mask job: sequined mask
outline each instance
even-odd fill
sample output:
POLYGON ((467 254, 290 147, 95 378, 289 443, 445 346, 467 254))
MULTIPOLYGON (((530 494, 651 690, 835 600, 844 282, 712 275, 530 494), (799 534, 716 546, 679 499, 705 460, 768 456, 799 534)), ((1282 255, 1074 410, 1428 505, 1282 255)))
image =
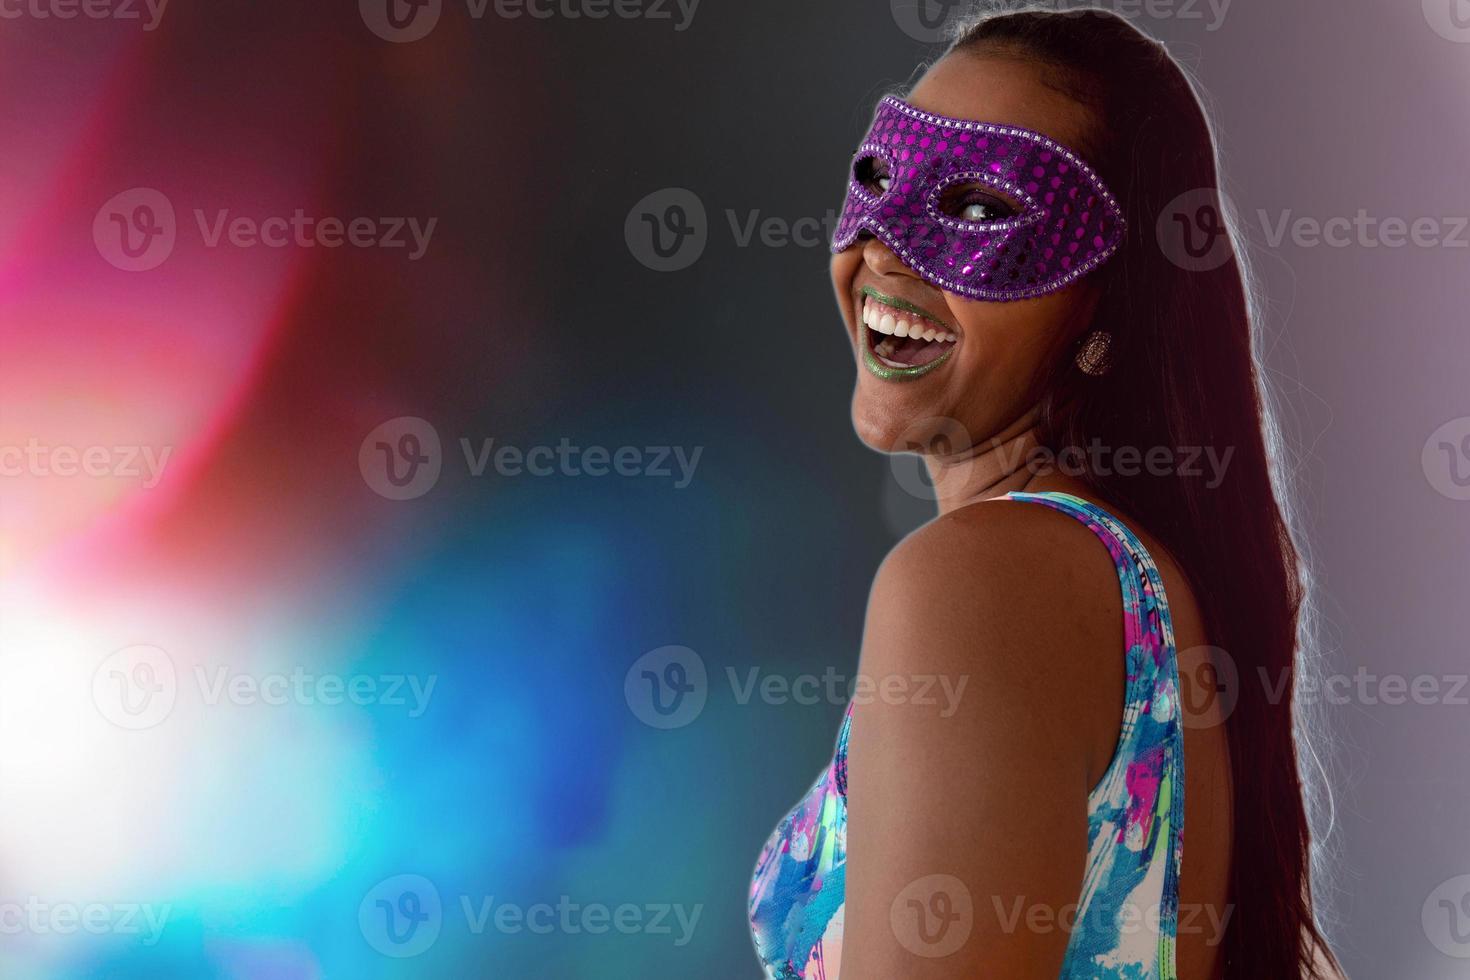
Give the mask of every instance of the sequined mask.
POLYGON ((834 254, 852 246, 861 231, 871 232, 919 276, 941 289, 972 299, 1006 301, 1038 296, 1061 289, 1102 264, 1120 246, 1126 225, 1117 202, 1093 170, 1074 153, 1045 136, 1021 128, 944 117, 926 113, 890 96, 880 102, 871 128, 854 161, 846 200, 831 247, 834 254), (969 188, 991 191, 1020 205, 1018 213, 996 219, 975 220, 954 206, 955 195, 969 188), (886 177, 886 190, 876 182, 875 173, 886 177))

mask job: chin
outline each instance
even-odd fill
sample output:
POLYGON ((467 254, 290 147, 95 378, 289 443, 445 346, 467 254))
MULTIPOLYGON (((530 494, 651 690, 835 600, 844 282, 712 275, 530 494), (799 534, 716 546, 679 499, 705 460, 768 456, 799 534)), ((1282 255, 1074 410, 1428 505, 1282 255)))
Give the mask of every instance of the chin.
POLYGON ((899 405, 877 403, 859 390, 854 396, 851 415, 854 432, 867 447, 884 454, 925 451, 938 439, 945 439, 951 446, 969 442, 968 430, 960 422, 931 409, 905 409, 899 405))
POLYGON ((880 453, 893 453, 898 434, 891 426, 873 418, 871 414, 860 410, 855 402, 852 413, 852 422, 855 433, 861 442, 869 448, 880 453))

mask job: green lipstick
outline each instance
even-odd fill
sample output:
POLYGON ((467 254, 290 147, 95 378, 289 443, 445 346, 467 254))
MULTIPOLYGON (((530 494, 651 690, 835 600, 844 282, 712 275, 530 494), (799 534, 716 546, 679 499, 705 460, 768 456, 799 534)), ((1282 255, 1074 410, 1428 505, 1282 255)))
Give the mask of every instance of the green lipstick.
MULTIPOLYGON (((936 369, 950 358, 958 344, 954 343, 938 357, 926 363, 909 367, 896 367, 880 361, 871 346, 871 330, 859 319, 858 326, 860 332, 863 364, 878 379, 898 381, 916 379, 936 369)), ((910 313, 948 332, 948 327, 934 319, 912 303, 883 294, 872 288, 866 286, 861 289, 861 293, 888 307, 910 313)))

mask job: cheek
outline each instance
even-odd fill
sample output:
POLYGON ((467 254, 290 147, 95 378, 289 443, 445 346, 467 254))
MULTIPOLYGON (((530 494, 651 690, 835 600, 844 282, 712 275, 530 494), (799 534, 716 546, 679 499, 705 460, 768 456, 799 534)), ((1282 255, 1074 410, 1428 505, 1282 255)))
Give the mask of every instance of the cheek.
POLYGON ((1063 292, 1033 299, 1008 302, 974 301, 949 293, 944 294, 952 315, 969 340, 973 340, 971 355, 979 363, 1013 378, 1021 385, 1045 375, 1058 352, 1065 348, 1076 328, 1075 321, 1079 305, 1063 292))
POLYGON ((862 262, 861 250, 854 246, 832 256, 829 265, 831 281, 839 303, 844 309, 851 294, 854 281, 862 262))

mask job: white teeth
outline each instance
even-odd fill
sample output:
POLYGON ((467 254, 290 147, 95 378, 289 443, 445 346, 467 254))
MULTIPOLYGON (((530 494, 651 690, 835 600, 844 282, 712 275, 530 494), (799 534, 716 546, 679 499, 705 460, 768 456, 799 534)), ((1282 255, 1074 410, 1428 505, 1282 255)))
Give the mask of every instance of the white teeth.
MULTIPOLYGON (((894 313, 886 312, 887 308, 870 296, 865 296, 860 318, 866 327, 892 338, 906 338, 921 339, 927 342, 957 342, 957 334, 934 328, 921 321, 900 320, 894 313)), ((890 339, 885 350, 890 351, 895 347, 890 339)), ((884 353, 878 347, 874 347, 875 352, 884 353)))

